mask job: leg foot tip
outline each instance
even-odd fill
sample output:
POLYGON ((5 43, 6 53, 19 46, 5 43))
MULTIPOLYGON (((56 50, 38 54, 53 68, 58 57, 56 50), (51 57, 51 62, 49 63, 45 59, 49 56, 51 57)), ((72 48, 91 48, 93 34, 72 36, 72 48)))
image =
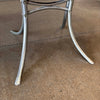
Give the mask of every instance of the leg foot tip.
POLYGON ((16 86, 20 85, 20 80, 16 80, 15 83, 16 86))
POLYGON ((95 63, 92 61, 88 62, 93 65, 95 63))
POLYGON ((15 86, 17 86, 21 84, 17 82, 16 83, 15 81, 15 86))
POLYGON ((12 30, 9 32, 15 35, 18 33, 12 30))
POLYGON ((96 63, 92 62, 91 65, 92 63, 92 65, 96 63))
POLYGON ((12 29, 10 32, 11 33, 13 33, 12 29))

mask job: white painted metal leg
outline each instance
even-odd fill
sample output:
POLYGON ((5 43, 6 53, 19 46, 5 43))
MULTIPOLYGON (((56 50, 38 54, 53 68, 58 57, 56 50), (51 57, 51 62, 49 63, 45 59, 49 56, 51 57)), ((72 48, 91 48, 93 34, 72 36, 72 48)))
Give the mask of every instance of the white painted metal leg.
POLYGON ((19 35, 22 34, 24 25, 23 24, 23 18, 22 20, 22 24, 20 30, 17 32, 16 32, 12 30, 10 32, 15 35, 19 35))
MULTIPOLYGON (((65 27, 67 19, 68 11, 69 10, 66 10, 64 14, 64 16, 62 26, 61 28, 63 29, 65 27)), ((66 6, 67 9, 69 7, 69 1, 67 1, 66 6)))
MULTIPOLYGON (((23 16, 22 14, 22 24, 20 30, 18 32, 11 30, 10 32, 15 35, 19 35, 22 34, 24 25, 24 21, 23 16)), ((22 1, 21 0, 21 2, 22 2, 22 1)), ((23 8, 22 9, 23 11, 23 8)))
MULTIPOLYGON (((22 50, 20 63, 18 73, 15 81, 15 85, 20 85, 22 73, 24 65, 26 51, 26 47, 27 35, 27 5, 24 0, 21 0, 22 6, 23 16, 22 14, 23 18, 22 26, 19 32, 15 32, 11 31, 12 33, 17 35, 22 33, 23 30, 23 41, 22 50)), ((68 13, 68 24, 70 35, 75 46, 80 53, 90 64, 94 64, 94 63, 83 51, 80 47, 76 40, 74 35, 73 32, 71 22, 71 11, 73 3, 74 2, 71 2, 75 0, 68 0, 70 1, 68 5, 68 9, 60 7, 54 6, 46 6, 45 8, 45 6, 41 8, 36 9, 29 12, 30 14, 37 11, 44 10, 49 8, 53 8, 58 9, 58 8, 64 10, 66 10, 65 14, 64 18, 65 16, 63 26, 64 28, 66 20, 67 16, 68 13)))
POLYGON ((15 81, 15 85, 20 85, 22 72, 23 70, 24 63, 26 50, 26 46, 27 32, 27 19, 26 6, 27 5, 23 4, 23 13, 24 23, 24 27, 23 40, 22 52, 21 57, 19 68, 17 76, 15 81))
POLYGON ((73 32, 71 22, 71 11, 68 11, 68 23, 70 35, 75 46, 80 53, 90 64, 94 64, 94 63, 83 51, 80 47, 76 40, 74 35, 73 32))

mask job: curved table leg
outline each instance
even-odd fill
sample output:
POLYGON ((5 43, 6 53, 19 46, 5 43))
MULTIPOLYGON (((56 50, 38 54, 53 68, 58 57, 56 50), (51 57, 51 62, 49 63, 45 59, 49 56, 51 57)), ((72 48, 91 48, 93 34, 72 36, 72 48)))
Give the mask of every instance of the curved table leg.
POLYGON ((10 32, 15 35, 19 35, 22 34, 24 25, 23 24, 24 23, 22 18, 22 23, 20 30, 17 32, 16 32, 12 30, 10 32))
POLYGON ((71 22, 71 11, 68 11, 68 24, 70 35, 75 46, 80 53, 90 64, 94 64, 94 63, 83 51, 80 47, 78 43, 75 38, 74 34, 73 33, 71 22))
MULTIPOLYGON (((65 11, 64 15, 63 22, 61 27, 62 29, 66 27, 65 26, 67 21, 68 10, 66 11, 65 11)), ((70 7, 69 6, 69 1, 67 1, 66 4, 66 8, 70 7)))
POLYGON ((25 3, 22 3, 23 11, 23 17, 24 21, 23 25, 24 27, 23 40, 22 51, 20 63, 18 73, 15 81, 15 85, 20 85, 22 72, 23 70, 24 63, 26 51, 26 46, 27 32, 27 18, 26 5, 25 3))
MULTIPOLYGON (((24 19, 22 14, 22 24, 20 30, 18 32, 16 31, 11 30, 10 32, 15 35, 19 35, 22 34, 24 26, 24 19)), ((23 8, 22 7, 22 9, 23 9, 23 8)))

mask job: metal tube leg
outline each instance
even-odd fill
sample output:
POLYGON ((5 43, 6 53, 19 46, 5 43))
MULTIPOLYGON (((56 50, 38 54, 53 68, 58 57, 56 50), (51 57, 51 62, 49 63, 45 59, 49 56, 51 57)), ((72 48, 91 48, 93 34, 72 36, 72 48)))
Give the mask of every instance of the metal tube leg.
POLYGON ((80 53, 90 64, 94 64, 94 63, 83 51, 80 47, 76 40, 74 35, 73 32, 71 22, 71 11, 68 11, 68 24, 70 35, 75 46, 80 53))
POLYGON ((24 25, 24 29, 23 40, 22 51, 20 63, 18 73, 15 81, 15 85, 20 85, 22 72, 23 70, 24 63, 26 50, 26 46, 27 32, 27 15, 26 10, 26 6, 23 2, 23 13, 24 25))
MULTIPOLYGON (((19 35, 22 34, 24 25, 24 19, 22 14, 22 24, 20 30, 18 32, 11 30, 10 32, 15 35, 19 35)), ((23 8, 22 7, 22 9, 23 9, 23 8)))
MULTIPOLYGON (((63 22, 61 28, 63 29, 65 27, 67 20, 68 10, 66 10, 64 14, 63 22)), ((69 1, 67 1, 66 3, 66 7, 67 9, 69 5, 69 1)))
POLYGON ((17 32, 16 32, 12 30, 10 32, 15 35, 19 35, 22 34, 24 25, 23 24, 23 18, 22 20, 22 24, 20 30, 17 32))

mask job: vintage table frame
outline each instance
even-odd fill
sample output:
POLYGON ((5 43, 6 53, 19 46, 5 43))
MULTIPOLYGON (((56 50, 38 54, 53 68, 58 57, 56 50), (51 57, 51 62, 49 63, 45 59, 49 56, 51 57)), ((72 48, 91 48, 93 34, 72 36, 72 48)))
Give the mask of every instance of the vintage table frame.
POLYGON ((61 0, 53 2, 36 2, 36 0, 35 1, 33 0, 34 1, 30 0, 20 0, 22 7, 22 16, 23 20, 22 21, 22 25, 19 31, 18 32, 12 31, 10 32, 16 35, 18 35, 22 33, 23 31, 23 41, 22 50, 20 63, 18 73, 15 81, 15 85, 20 85, 22 73, 24 64, 25 56, 26 52, 26 48, 27 32, 27 26, 28 20, 27 22, 28 15, 36 12, 39 11, 47 9, 51 9, 64 10, 65 12, 63 21, 62 28, 64 28, 68 17, 68 22, 69 32, 73 42, 75 46, 80 53, 90 64, 94 64, 94 63, 83 51, 80 47, 76 40, 74 35, 73 32, 71 23, 71 19, 72 11, 74 0, 61 0), (28 6, 27 8, 28 5, 37 5, 41 7, 32 10, 28 10, 28 6), (62 3, 66 3, 66 6, 64 7, 56 6, 62 3))

